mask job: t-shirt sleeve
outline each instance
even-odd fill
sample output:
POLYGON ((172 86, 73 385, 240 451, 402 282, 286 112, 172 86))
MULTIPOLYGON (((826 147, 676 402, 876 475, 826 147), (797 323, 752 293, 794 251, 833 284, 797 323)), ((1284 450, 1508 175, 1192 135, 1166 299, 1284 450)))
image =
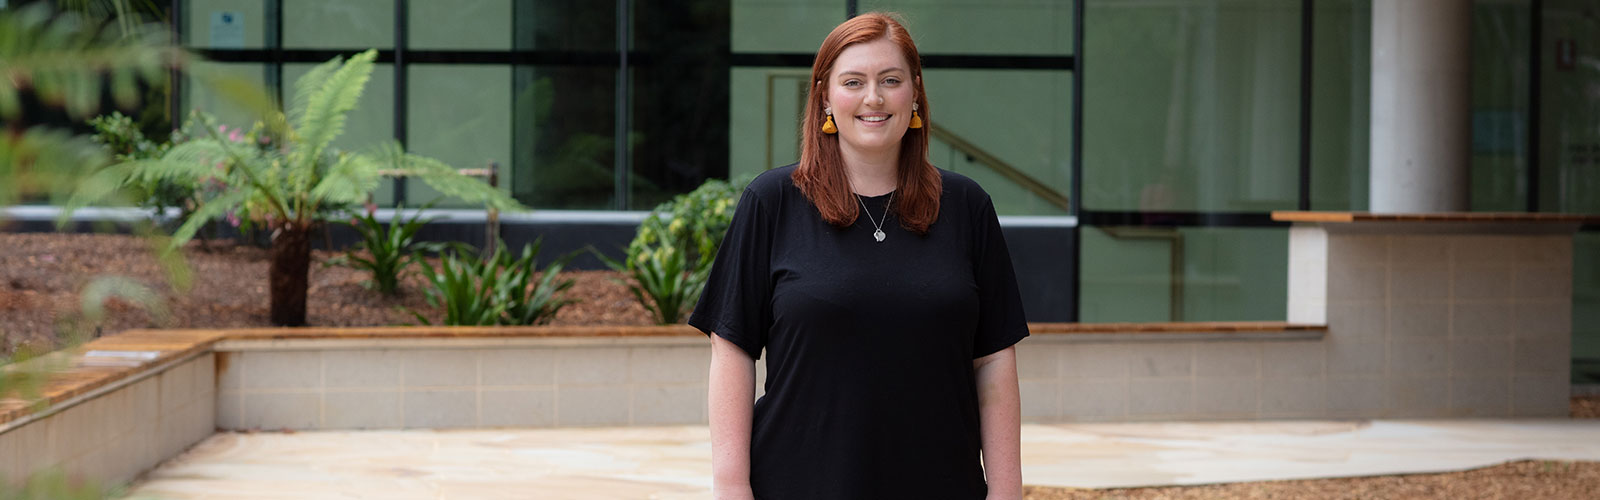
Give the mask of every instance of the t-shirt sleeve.
POLYGON ((718 251, 704 289, 688 323, 708 335, 715 334, 737 345, 754 359, 758 358, 765 344, 772 316, 770 301, 772 288, 770 280, 770 248, 772 237, 770 214, 764 212, 760 198, 750 189, 746 189, 736 207, 733 218, 718 251))
POLYGON ((974 246, 974 270, 979 296, 979 331, 974 335, 973 356, 979 358, 1002 350, 1018 342, 1029 335, 1013 265, 991 200, 986 197, 974 220, 976 226, 974 246))

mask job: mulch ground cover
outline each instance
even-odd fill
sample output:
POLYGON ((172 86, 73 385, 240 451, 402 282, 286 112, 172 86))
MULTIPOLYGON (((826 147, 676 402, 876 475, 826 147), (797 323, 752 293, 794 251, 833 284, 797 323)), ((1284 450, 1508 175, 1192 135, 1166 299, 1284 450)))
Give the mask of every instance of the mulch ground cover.
MULTIPOLYGON (((166 269, 154 258, 149 241, 122 235, 0 233, 0 354, 8 354, 22 345, 54 345, 58 340, 58 324, 81 309, 79 295, 85 284, 96 276, 124 276, 157 290, 171 315, 160 319, 125 301, 112 300, 105 319, 92 327, 91 334, 110 335, 127 329, 152 327, 189 328, 270 326, 267 317, 267 250, 230 241, 192 242, 183 251, 192 278, 190 287, 182 293, 170 287, 166 269)), ((1449 473, 1243 483, 1159 488, 1095 489, 1027 487, 1026 496, 1029 500, 1286 499, 1551 499, 1600 498, 1600 462, 1519 461, 1474 470, 1449 473)), ((310 278, 307 321, 313 326, 354 326, 416 324, 409 307, 436 322, 440 313, 423 298, 421 278, 408 276, 398 297, 386 297, 364 287, 365 274, 351 268, 321 265, 341 252, 316 251, 310 278)), ((561 310, 551 323, 560 325, 649 325, 649 316, 618 280, 621 275, 610 271, 568 271, 576 283, 568 295, 580 301, 561 310)), ((1572 398, 1573 418, 1600 418, 1600 396, 1572 398)))

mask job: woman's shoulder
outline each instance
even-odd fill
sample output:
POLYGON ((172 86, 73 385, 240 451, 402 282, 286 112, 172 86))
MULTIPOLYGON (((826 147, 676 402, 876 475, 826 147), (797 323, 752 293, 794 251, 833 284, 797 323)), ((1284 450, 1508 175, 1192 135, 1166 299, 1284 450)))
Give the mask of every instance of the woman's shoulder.
POLYGON ((989 194, 977 182, 966 176, 952 171, 935 167, 941 175, 943 197, 947 201, 960 204, 975 209, 980 208, 987 203, 991 203, 989 194))
POLYGON ((780 199, 787 190, 795 189, 791 175, 798 164, 792 164, 784 166, 772 168, 760 173, 745 186, 745 193, 762 199, 775 200, 780 199))

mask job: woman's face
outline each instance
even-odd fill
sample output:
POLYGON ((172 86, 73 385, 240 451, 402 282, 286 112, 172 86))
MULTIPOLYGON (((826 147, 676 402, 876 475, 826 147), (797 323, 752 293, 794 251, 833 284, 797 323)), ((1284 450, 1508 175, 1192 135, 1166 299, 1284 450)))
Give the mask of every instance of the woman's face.
POLYGON ((885 37, 875 41, 851 45, 841 52, 834 64, 827 83, 824 106, 831 107, 835 123, 842 146, 862 152, 879 151, 887 149, 898 151, 901 139, 908 129, 916 96, 909 64, 896 44, 885 37))

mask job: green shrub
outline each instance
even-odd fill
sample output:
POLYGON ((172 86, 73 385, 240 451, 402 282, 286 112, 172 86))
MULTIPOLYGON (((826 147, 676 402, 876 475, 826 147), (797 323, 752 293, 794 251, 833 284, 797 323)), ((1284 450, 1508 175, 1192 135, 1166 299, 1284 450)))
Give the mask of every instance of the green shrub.
MULTIPOLYGON (((444 308, 443 324, 454 326, 530 325, 548 323, 562 307, 575 301, 565 297, 564 292, 574 285, 573 279, 559 279, 560 272, 574 255, 570 254, 557 259, 540 272, 535 268, 541 242, 523 246, 520 256, 513 256, 501 241, 489 257, 480 259, 465 251, 449 252, 441 256, 440 266, 436 268, 424 260, 420 260, 429 286, 426 290, 429 303, 444 308)), ((427 318, 413 311, 414 315, 424 324, 432 324, 427 318)))
POLYGON ((712 178, 691 192, 676 197, 658 206, 641 223, 635 238, 626 250, 626 259, 620 262, 595 252, 597 256, 611 268, 631 279, 625 282, 634 296, 659 324, 678 324, 695 304, 704 288, 715 254, 731 222, 740 189, 738 185, 712 178))

